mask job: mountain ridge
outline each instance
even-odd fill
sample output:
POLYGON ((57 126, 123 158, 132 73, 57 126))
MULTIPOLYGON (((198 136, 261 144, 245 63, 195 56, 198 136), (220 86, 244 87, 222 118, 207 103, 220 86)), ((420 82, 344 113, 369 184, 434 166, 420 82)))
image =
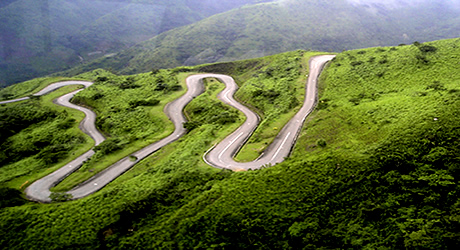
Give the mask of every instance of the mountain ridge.
POLYGON ((204 63, 230 61, 268 55, 296 49, 308 49, 320 51, 339 51, 367 47, 395 45, 417 41, 422 42, 444 38, 451 38, 460 32, 460 21, 457 10, 452 10, 442 5, 423 1, 423 4, 394 9, 384 8, 380 11, 374 12, 343 1, 324 1, 320 3, 309 1, 288 0, 247 6, 207 18, 191 25, 169 31, 108 58, 103 58, 89 64, 72 69, 63 74, 73 75, 96 68, 107 68, 123 74, 146 72, 154 68, 170 68, 182 65, 194 65, 204 63))
POLYGON ((142 0, 97 1, 81 0, 47 0, 43 1, 21 0, 16 0, 0 8, 0 82, 3 86, 20 81, 64 70, 69 68, 105 55, 109 55, 122 49, 126 49, 138 43, 170 29, 192 23, 214 14, 246 4, 261 1, 255 0, 222 1, 218 5, 211 1, 185 0, 164 1, 142 0), (204 8, 202 3, 210 3, 204 8))

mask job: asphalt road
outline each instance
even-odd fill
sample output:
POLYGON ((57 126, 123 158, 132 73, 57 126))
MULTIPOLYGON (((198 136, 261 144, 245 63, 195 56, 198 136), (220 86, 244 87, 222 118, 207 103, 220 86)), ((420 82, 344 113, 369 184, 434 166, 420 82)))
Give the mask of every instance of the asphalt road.
MULTIPOLYGON (((166 105, 164 111, 173 123, 175 127, 174 131, 171 135, 144 148, 124 158, 67 192, 72 195, 72 199, 79 199, 91 194, 101 189, 133 166, 141 160, 168 144, 177 140, 187 132, 182 125, 187 120, 182 112, 186 105, 197 96, 204 92, 204 88, 201 79, 205 78, 205 74, 201 76, 192 76, 187 79, 187 84, 188 90, 184 95, 172 102, 166 105)), ((66 177, 79 168, 90 157, 94 154, 94 150, 90 150, 73 161, 52 173, 34 182, 25 190, 26 195, 29 199, 41 202, 52 202, 49 197, 51 193, 50 189, 56 185, 66 177)), ((97 130, 94 125, 95 115, 91 110, 75 105, 68 101, 81 89, 58 98, 55 102, 60 105, 76 109, 86 113, 86 119, 81 123, 81 129, 95 140, 97 146, 105 139, 97 130)), ((48 93, 55 89, 60 85, 56 83, 55 88, 51 87, 38 92, 36 95, 48 93)))
MULTIPOLYGON (((244 124, 205 154, 204 159, 209 165, 219 168, 231 169, 235 171, 260 168, 267 165, 274 165, 283 161, 285 157, 289 156, 306 117, 313 109, 316 102, 317 88, 316 83, 324 65, 335 56, 332 55, 316 56, 310 60, 310 74, 306 86, 305 102, 299 111, 286 125, 258 159, 252 162, 237 162, 232 158, 244 144, 259 124, 259 117, 247 107, 239 103, 232 97, 239 87, 230 76, 216 74, 205 74, 193 75, 187 78, 188 91, 181 97, 166 105, 164 111, 175 126, 174 132, 165 138, 150 145, 126 157, 69 191, 73 199, 78 199, 91 194, 101 189, 143 159, 168 144, 177 140, 186 133, 182 124, 187 121, 182 111, 188 103, 205 90, 201 81, 205 78, 218 78, 227 86, 219 95, 219 99, 243 112, 247 118, 244 124)), ((95 151, 91 150, 54 172, 32 183, 25 191, 29 199, 41 202, 50 202, 50 189, 79 168, 89 158, 93 155, 95 151)), ((55 100, 57 104, 82 111, 87 115, 79 127, 94 139, 96 145, 100 144, 105 139, 95 126, 95 114, 90 110, 73 104, 69 102, 72 97, 81 90, 78 90, 60 97, 55 100)), ((80 81, 68 81, 52 84, 33 95, 43 95, 63 86, 78 84, 88 87, 93 83, 80 81)), ((0 104, 26 100, 27 97, 8 101, 0 102, 0 104)))
POLYGON ((224 102, 240 110, 245 114, 247 118, 244 124, 205 154, 204 158, 207 163, 215 167, 229 169, 237 171, 252 169, 258 169, 264 166, 272 166, 283 161, 285 157, 288 157, 295 143, 299 133, 307 116, 311 113, 316 103, 317 91, 317 80, 325 64, 334 58, 334 55, 323 55, 314 57, 310 59, 310 71, 306 87, 306 91, 304 103, 299 111, 283 128, 273 141, 256 161, 248 162, 237 162, 233 159, 235 155, 249 138, 258 125, 259 119, 256 114, 244 106, 235 101, 232 97, 236 90, 233 79, 223 78, 219 78, 228 86, 224 91, 220 93, 219 98, 224 102))
MULTIPOLYGON (((52 200, 48 197, 51 193, 49 190, 69 175, 81 167, 81 165, 95 153, 93 150, 90 150, 61 168, 31 184, 25 191, 26 195, 29 199, 44 202, 49 202, 52 200)), ((75 105, 70 103, 70 99, 77 93, 85 89, 80 89, 64 95, 55 100, 54 102, 59 105, 75 109, 85 113, 85 117, 80 124, 80 129, 87 134, 94 140, 95 146, 100 144, 105 140, 104 136, 98 131, 95 125, 96 114, 92 111, 86 108, 75 105)), ((67 81, 51 84, 40 91, 34 94, 34 96, 39 96, 44 95, 64 86, 73 85, 83 85, 85 88, 90 86, 94 83, 83 81, 67 81)), ((10 100, 9 102, 26 100, 23 97, 15 100, 10 100)))

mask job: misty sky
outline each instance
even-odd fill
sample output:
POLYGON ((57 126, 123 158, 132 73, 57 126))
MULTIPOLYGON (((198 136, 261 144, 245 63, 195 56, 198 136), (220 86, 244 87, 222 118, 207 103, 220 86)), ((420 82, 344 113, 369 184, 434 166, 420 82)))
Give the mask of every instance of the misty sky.
POLYGON ((432 3, 436 2, 443 3, 450 5, 453 7, 459 7, 460 5, 460 0, 346 0, 349 2, 356 4, 378 4, 385 5, 391 7, 395 7, 411 5, 415 5, 421 3, 428 2, 432 3))

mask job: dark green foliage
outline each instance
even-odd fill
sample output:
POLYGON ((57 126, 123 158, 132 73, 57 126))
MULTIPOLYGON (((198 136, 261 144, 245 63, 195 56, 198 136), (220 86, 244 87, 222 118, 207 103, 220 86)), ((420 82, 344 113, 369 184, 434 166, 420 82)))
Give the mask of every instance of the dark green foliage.
POLYGON ((416 58, 420 63, 425 64, 429 64, 430 62, 425 55, 416 55, 416 58))
POLYGON ((130 77, 127 78, 119 85, 120 89, 132 89, 140 87, 140 86, 135 84, 134 82, 135 82, 134 78, 130 77))
POLYGON ((205 124, 213 124, 224 125, 230 123, 234 123, 238 118, 238 113, 234 110, 224 105, 220 102, 207 99, 206 100, 206 96, 200 96, 195 98, 194 102, 190 104, 187 108, 187 112, 190 118, 190 121, 184 124, 184 128, 185 128, 189 131, 197 127, 201 126, 205 124))
POLYGON ((354 67, 357 66, 358 66, 364 63, 360 61, 353 61, 349 64, 354 67))
POLYGON ((75 147, 68 143, 77 143, 82 141, 83 139, 73 135, 65 134, 65 131, 71 127, 76 125, 74 119, 68 118, 66 113, 59 114, 51 109, 42 107, 36 102, 25 102, 14 105, 8 105, 0 108, 0 129, 2 132, 0 136, 1 143, 0 164, 3 165, 37 154, 37 157, 44 160, 46 164, 50 164, 55 163, 67 156, 69 151, 75 147), (12 137, 24 130, 28 130, 28 134, 23 142, 17 142, 12 137), (38 133, 34 133, 34 128, 41 126, 52 126, 38 133))
POLYGON ((323 139, 319 139, 317 142, 317 145, 320 147, 326 147, 327 146, 327 142, 323 139))
POLYGON ((50 200, 51 198, 52 202, 64 202, 72 199, 72 195, 67 193, 56 192, 52 192, 50 195, 50 200))
POLYGON ((0 208, 10 207, 23 205, 27 201, 22 198, 22 194, 19 190, 5 187, 1 187, 0 190, 0 208))
POLYGON ((418 46, 418 49, 423 53, 436 52, 437 50, 437 48, 431 45, 422 45, 418 46))
POLYGON ((50 142, 42 142, 44 141, 36 143, 35 144, 38 148, 43 147, 43 149, 37 154, 36 158, 39 159, 43 160, 46 164, 52 164, 57 163, 68 155, 69 149, 70 151, 73 147, 72 146, 67 144, 47 145, 50 142))
POLYGON ((0 135, 0 141, 4 142, 10 136, 17 133, 33 124, 37 123, 43 120, 51 119, 55 118, 57 114, 51 110, 42 108, 34 102, 24 102, 18 104, 14 106, 9 106, 5 105, 0 107, 0 131, 3 131, 0 135))
POLYGON ((134 108, 140 106, 154 106, 159 104, 160 102, 159 100, 155 99, 149 99, 145 100, 138 100, 130 101, 129 104, 131 108, 134 108))
POLYGON ((319 100, 317 104, 316 109, 320 110, 323 109, 327 109, 329 106, 329 101, 331 100, 327 99, 322 99, 320 100, 319 100))
POLYGON ((434 81, 433 84, 431 84, 425 88, 428 90, 432 89, 430 90, 441 91, 446 90, 445 85, 438 81, 434 81))
MULTIPOLYGON (((28 204, 1 208, 0 243, 7 248, 49 248, 192 249, 431 249, 456 249, 460 247, 460 181, 459 82, 459 39, 430 43, 437 48, 436 54, 428 53, 429 65, 422 65, 414 57, 421 52, 414 46, 399 47, 397 51, 372 48, 361 54, 351 50, 341 54, 327 67, 320 81, 320 103, 324 104, 308 118, 292 154, 285 162, 256 171, 232 172, 215 169, 201 161, 204 153, 238 124, 234 123, 220 124, 220 116, 227 111, 231 116, 233 111, 212 101, 222 85, 213 80, 205 81, 207 92, 191 102, 186 111, 191 121, 186 125, 195 128, 181 139, 147 158, 109 185, 89 197, 75 201, 46 204, 28 204), (350 102, 351 97, 359 99, 359 106, 350 102), (351 61, 362 61, 362 65, 350 66, 351 61), (380 78, 376 72, 386 72, 380 78), (383 59, 388 61, 383 64, 378 62, 383 59)), ((299 92, 290 91, 299 73, 298 61, 299 51, 263 59, 256 69, 246 69, 234 74, 240 86, 241 97, 268 115, 275 114, 276 106, 289 112, 288 103, 279 101, 299 92), (280 94, 270 103, 266 96, 257 100, 253 93, 269 89, 280 94)), ((137 123, 113 124, 112 116, 140 111, 145 112, 143 105, 125 113, 131 99, 141 100, 162 95, 163 91, 154 91, 156 75, 145 74, 135 77, 140 88, 122 90, 114 83, 100 83, 78 94, 81 99, 90 102, 94 93, 103 93, 104 97, 92 102, 103 114, 103 126, 112 125, 111 131, 123 136, 134 131, 138 133, 137 123), (118 103, 108 102, 115 96, 118 103)), ((235 70, 239 63, 211 67, 235 70)), ((28 176, 26 172, 16 183, 22 184, 28 176)))
POLYGON ((166 181, 154 190, 151 190, 148 195, 132 203, 128 203, 123 206, 117 221, 109 225, 98 232, 100 238, 104 240, 104 244, 111 245, 118 245, 122 242, 118 241, 123 237, 131 234, 131 232, 138 229, 136 224, 148 217, 153 218, 173 211, 184 205, 189 198, 188 197, 193 196, 197 193, 206 191, 210 188, 210 184, 217 180, 221 180, 226 174, 224 170, 221 175, 201 173, 197 171, 189 170, 179 176, 175 176, 166 181), (110 235, 106 234, 110 231, 110 235))
POLYGON ((106 76, 100 76, 96 78, 94 82, 96 83, 100 83, 108 81, 110 79, 106 76))
POLYGON ((183 127, 189 132, 194 129, 200 126, 200 123, 197 121, 190 121, 183 123, 183 127))
POLYGON ((76 121, 75 119, 69 118, 65 120, 57 125, 57 128, 60 129, 65 130, 70 128, 75 125, 76 121))
POLYGON ((109 154, 121 149, 122 147, 120 139, 114 138, 109 138, 100 144, 94 147, 94 151, 99 153, 101 156, 109 154))

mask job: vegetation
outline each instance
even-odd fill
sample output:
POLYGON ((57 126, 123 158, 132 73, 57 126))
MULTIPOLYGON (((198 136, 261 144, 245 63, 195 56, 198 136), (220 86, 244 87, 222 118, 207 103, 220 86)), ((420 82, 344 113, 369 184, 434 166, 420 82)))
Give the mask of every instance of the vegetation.
POLYGON ((33 78, 68 69, 97 58, 109 57, 121 50, 128 48, 165 31, 201 20, 206 17, 250 3, 259 2, 255 0, 223 0, 213 4, 199 0, 145 0, 141 1, 133 0, 102 1, 82 0, 69 1, 57 0, 42 1, 26 0, 3 0, 0 7, 0 86, 5 86, 33 78))
POLYGON ((409 43, 415 40, 428 41, 443 38, 450 38, 460 32, 458 22, 459 13, 457 8, 453 8, 447 4, 430 1, 421 1, 403 6, 387 7, 385 2, 376 6, 368 5, 357 7, 350 1, 327 0, 320 3, 315 0, 286 0, 246 6, 213 16, 187 26, 165 32, 149 40, 125 50, 110 58, 101 58, 93 62, 68 70, 66 74, 73 75, 98 68, 109 68, 123 74, 131 74, 149 71, 152 67, 157 68, 171 68, 183 65, 195 65, 206 63, 232 61, 269 55, 298 49, 322 51, 339 51, 369 47, 396 45, 402 42, 409 43))
POLYGON ((1 126, 1 142, 0 166, 1 164, 0 179, 1 183, 11 182, 13 186, 17 185, 19 186, 31 178, 36 178, 38 173, 48 173, 51 165, 53 169, 64 164, 61 163, 67 162, 77 154, 90 147, 92 143, 87 136, 83 135, 79 129, 77 120, 81 120, 83 117, 59 107, 55 107, 51 103, 52 98, 61 95, 67 91, 77 88, 76 85, 59 90, 52 94, 43 98, 37 99, 33 99, 23 102, 14 103, 0 106, 1 126))
POLYGON ((95 148, 96 154, 77 171, 52 190, 58 192, 65 191, 96 174, 120 159, 168 135, 175 129, 163 111, 164 105, 177 98, 185 92, 184 82, 179 82, 176 73, 164 69, 154 73, 141 74, 134 76, 117 76, 103 70, 97 70, 80 76, 89 79, 95 79, 92 86, 74 97, 73 102, 90 107, 97 113, 96 126, 109 138, 95 148))
MULTIPOLYGON (((322 248, 414 248, 442 249, 459 246, 460 211, 459 192, 459 135, 460 77, 455 73, 459 71, 460 39, 421 44, 434 47, 435 51, 422 52, 417 45, 367 49, 340 53, 325 71, 320 82, 320 106, 308 119, 292 155, 283 163, 256 171, 234 172, 209 167, 202 160, 203 153, 240 124, 241 116, 223 105, 214 105, 211 110, 202 103, 217 103, 214 96, 223 86, 213 79, 206 83, 208 93, 196 98, 186 109, 195 126, 186 136, 149 157, 97 193, 80 200, 39 204, 22 199, 16 190, 22 190, 24 181, 1 168, 2 175, 10 175, 11 182, 2 181, 2 201, 0 213, 0 244, 8 248, 32 248, 38 246, 46 248, 251 248, 313 249, 322 248), (224 113, 236 119, 233 123, 210 118, 224 113), (428 62, 422 62, 416 57, 423 54, 428 62)), ((110 108, 124 105, 118 113, 130 108, 126 97, 143 88, 155 89, 157 74, 178 74, 181 83, 188 71, 212 71, 234 75, 241 87, 238 97, 254 106, 264 118, 269 117, 273 104, 289 107, 290 100, 280 100, 283 88, 300 78, 308 53, 295 51, 287 54, 254 60, 201 66, 193 68, 184 67, 134 76, 134 84, 141 87, 121 89, 121 84, 127 77, 96 71, 80 77, 108 77, 77 95, 77 100, 93 107, 102 118, 110 108), (265 98, 243 98, 257 90, 257 78, 280 95, 267 94, 265 98), (285 84, 277 86, 265 73, 270 67, 275 69, 271 74, 285 84), (302 66, 288 71, 292 61, 302 66), (111 103, 112 91, 118 99, 111 103), (103 96, 93 98, 99 91, 103 96)), ((124 129, 134 127, 128 134, 116 125, 103 130, 114 138, 129 142, 129 133, 141 139, 142 131, 136 129, 136 123, 124 122, 124 129)), ((151 91, 145 98, 154 98, 164 102, 151 91)), ((23 172, 28 179, 37 178, 34 173, 23 172)), ((168 77, 167 86, 175 83, 175 77, 168 77)), ((304 94, 297 88, 296 98, 304 94)), ((180 92, 172 91, 170 96, 180 92)))

